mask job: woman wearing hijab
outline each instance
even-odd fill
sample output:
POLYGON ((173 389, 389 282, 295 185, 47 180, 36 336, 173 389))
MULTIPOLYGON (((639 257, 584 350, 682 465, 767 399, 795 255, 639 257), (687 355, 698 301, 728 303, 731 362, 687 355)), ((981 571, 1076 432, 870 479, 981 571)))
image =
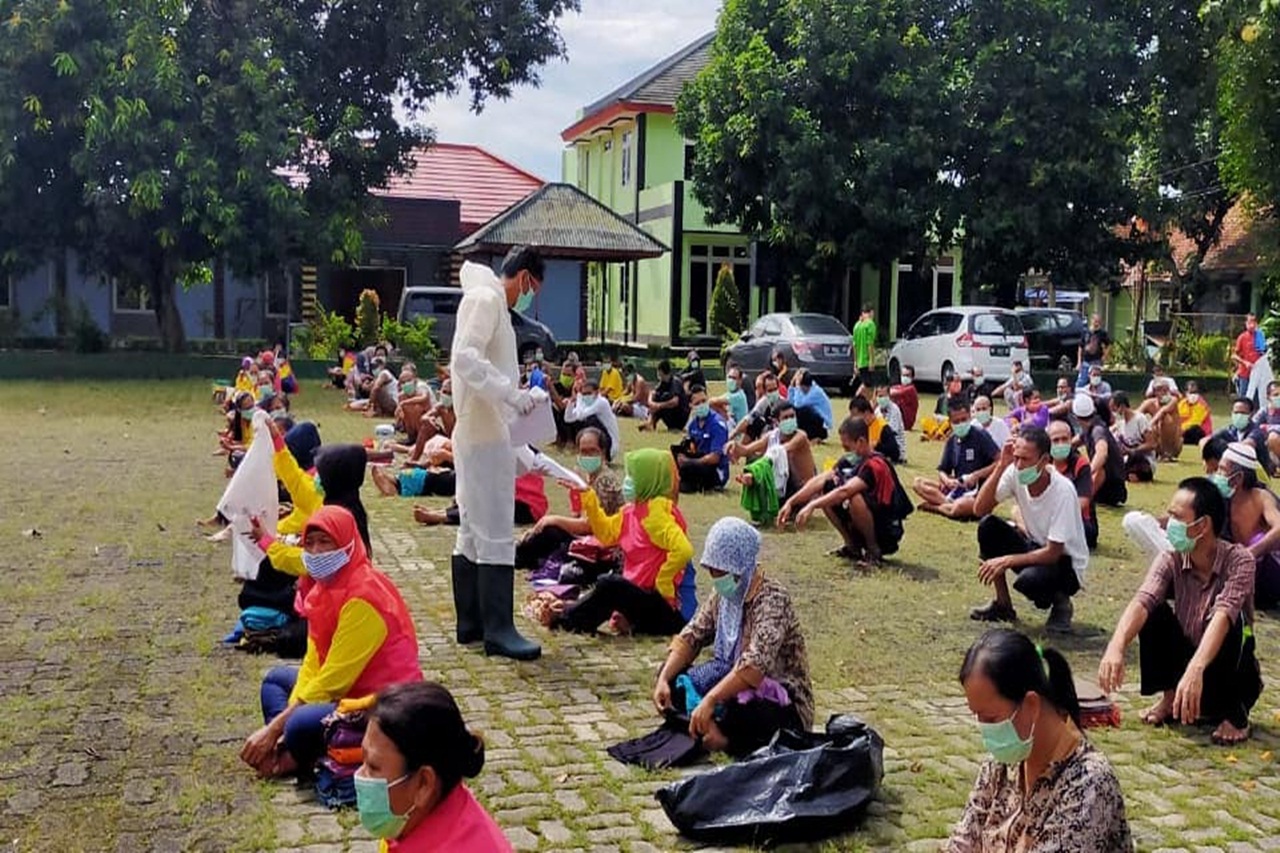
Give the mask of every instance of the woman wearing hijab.
POLYGON ((390 580, 371 565, 355 516, 344 507, 329 505, 318 510, 305 525, 303 561, 308 575, 299 592, 301 614, 308 621, 307 648, 301 667, 280 667, 269 671, 261 686, 261 704, 265 725, 246 740, 240 758, 264 776, 282 776, 310 766, 325 752, 322 720, 335 709, 339 699, 368 697, 391 685, 422 680, 413 621, 398 590, 390 580))
POLYGON ((807 729, 813 724, 814 704, 804 637, 787 589, 758 568, 760 533, 741 518, 723 518, 711 526, 700 563, 711 577, 714 591, 671 644, 668 656, 657 678, 653 700, 660 714, 673 710, 690 716, 690 735, 701 740, 704 748, 741 757, 768 743, 780 728, 807 729), (712 660, 693 666, 700 652, 710 645, 715 653, 712 660))
POLYGON ((676 633, 685 623, 677 593, 693 554, 686 523, 674 501, 678 493, 678 476, 672 454, 652 448, 627 453, 622 491, 624 506, 617 514, 607 515, 594 488, 581 493, 581 507, 589 522, 592 535, 605 547, 619 546, 624 554, 622 575, 603 575, 593 589, 560 617, 554 626, 577 632, 592 632, 613 615, 616 628, 659 636, 676 633))
MULTIPOLYGON (((286 448, 283 452, 279 449, 285 439, 277 439, 276 472, 291 494, 295 509, 319 506, 342 506, 353 516, 366 551, 371 551, 367 517, 359 492, 364 481, 368 458, 366 449, 359 445, 331 445, 320 448, 314 455, 315 477, 307 477, 298 465, 296 472, 290 462, 295 461, 286 448)), ((303 557, 303 548, 272 536, 253 519, 252 536, 275 569, 286 574, 302 578, 306 573, 303 557)), ((293 513, 278 525, 281 535, 299 531, 310 517, 310 512, 298 522, 293 513)))

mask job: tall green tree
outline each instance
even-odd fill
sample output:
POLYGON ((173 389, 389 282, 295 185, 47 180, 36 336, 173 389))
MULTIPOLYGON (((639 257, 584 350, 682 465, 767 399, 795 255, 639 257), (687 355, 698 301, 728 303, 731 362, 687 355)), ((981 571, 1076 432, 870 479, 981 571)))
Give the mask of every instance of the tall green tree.
MULTIPOLYGON (((350 0, 338 4, 325 0, 17 0, 7 26, 0 24, 0 53, 12 67, 48 68, 48 75, 73 78, 78 100, 66 124, 73 131, 65 145, 34 154, 13 148, 0 163, 0 197, 19 191, 25 177, 43 168, 71 182, 80 196, 79 210, 53 213, 76 221, 73 244, 93 269, 146 286, 168 348, 182 348, 184 339, 175 288, 206 282, 213 259, 224 257, 242 275, 266 271, 291 258, 350 262, 359 257, 361 228, 373 210, 367 193, 409 167, 414 149, 432 139, 424 124, 400 122, 403 113, 419 116, 432 99, 467 88, 477 109, 490 97, 508 95, 517 84, 537 81, 537 67, 564 52, 555 22, 577 0, 506 0, 481 5, 458 0, 350 0), (103 30, 84 49, 87 62, 47 34, 87 28, 90 22, 103 30)), ((39 74, 0 96, 0 139, 27 138, 50 130, 30 104, 43 93, 39 74)))
POLYGON ((899 256, 920 254, 948 235, 939 230, 939 213, 947 186, 940 179, 952 117, 947 107, 949 86, 941 40, 944 4, 920 0, 892 3, 875 0, 725 0, 708 68, 685 90, 678 103, 677 122, 684 136, 696 140, 695 191, 713 221, 732 223, 771 242, 786 256, 810 259, 807 272, 817 287, 797 294, 813 307, 833 307, 845 266, 862 261, 885 262, 899 256))
POLYGON ((1220 62, 1219 107, 1223 123, 1223 171, 1227 184, 1235 190, 1247 193, 1259 209, 1280 210, 1280 85, 1280 4, 1272 0, 1226 0, 1208 4, 1206 18, 1219 24, 1220 37, 1216 46, 1220 62))
POLYGON ((1140 58, 1130 7, 1102 0, 996 0, 962 6, 951 27, 958 110, 964 119, 953 145, 954 158, 950 170, 957 184, 948 219, 962 226, 966 284, 988 286, 999 304, 1013 305, 1019 278, 1029 269, 1044 270, 1060 285, 1086 285, 1113 273, 1125 247, 1114 226, 1129 220, 1133 199, 1127 182, 1135 117, 1132 107, 1140 58))

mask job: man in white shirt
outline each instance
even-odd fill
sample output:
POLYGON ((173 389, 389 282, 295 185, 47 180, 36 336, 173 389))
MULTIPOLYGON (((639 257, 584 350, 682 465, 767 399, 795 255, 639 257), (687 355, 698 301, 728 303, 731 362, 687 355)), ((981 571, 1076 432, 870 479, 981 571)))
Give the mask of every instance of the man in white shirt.
POLYGON ((602 395, 598 394, 598 385, 595 381, 587 380, 583 385, 581 391, 573 397, 565 408, 564 417, 565 423, 570 425, 574 438, 584 427, 593 426, 605 433, 608 439, 605 449, 606 460, 610 462, 619 459, 623 451, 619 425, 611 403, 602 395))
POLYGON ((991 398, 1002 395, 1007 407, 1011 411, 1023 405, 1025 401, 1025 394, 1035 386, 1032 377, 1023 367, 1021 360, 1014 360, 1011 365, 1011 374, 1009 378, 991 391, 991 398))
POLYGON ((972 610, 971 618, 978 621, 1015 621, 1017 617, 1012 603, 1006 574, 1011 571, 1018 576, 1012 585, 1039 609, 1051 608, 1045 628, 1052 632, 1069 632, 1073 613, 1072 596, 1082 588, 1089 553, 1075 487, 1053 467, 1050 441, 1044 429, 1024 427, 1016 439, 1004 445, 994 473, 983 483, 975 502, 975 514, 983 517, 977 530, 981 562, 978 574, 983 583, 994 587, 995 599, 987 606, 972 610), (1020 528, 991 514, 998 503, 1013 499, 1019 511, 1020 528))
POLYGON ((990 435, 997 448, 1001 448, 1012 436, 1011 430, 1007 422, 1003 419, 994 417, 993 412, 992 400, 985 396, 979 396, 974 401, 972 408, 972 417, 975 422, 990 435))
POLYGON ((1116 418, 1112 431, 1120 442, 1124 455, 1126 478, 1131 482, 1149 482, 1153 480, 1156 467, 1156 437, 1148 417, 1140 411, 1133 409, 1127 393, 1119 390, 1112 395, 1112 408, 1116 418))

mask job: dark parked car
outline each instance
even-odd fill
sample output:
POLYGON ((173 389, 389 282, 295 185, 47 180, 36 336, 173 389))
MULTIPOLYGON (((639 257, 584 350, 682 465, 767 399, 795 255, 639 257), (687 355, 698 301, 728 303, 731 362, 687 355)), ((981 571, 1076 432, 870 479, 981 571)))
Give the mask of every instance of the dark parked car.
MULTIPOLYGON (((404 289, 398 313, 398 320, 405 322, 420 316, 433 317, 436 323, 434 330, 437 345, 442 355, 447 354, 451 346, 456 324, 456 315, 462 296, 462 288, 450 286, 413 286, 404 289)), ((543 323, 511 310, 510 314, 517 341, 517 349, 521 364, 536 360, 555 360, 557 345, 551 332, 543 323)))
POLYGON ((1032 371, 1070 372, 1074 369, 1079 346, 1086 333, 1085 318, 1077 312, 1066 309, 1048 308, 1020 308, 1015 310, 1021 320, 1029 345, 1032 371))
POLYGON ((783 353, 790 368, 806 368, 824 388, 834 391, 844 390, 852 380, 851 339, 849 330, 837 319, 828 315, 805 313, 788 314, 776 313, 763 316, 728 349, 724 362, 736 364, 752 377, 770 367, 771 354, 777 349, 783 353))

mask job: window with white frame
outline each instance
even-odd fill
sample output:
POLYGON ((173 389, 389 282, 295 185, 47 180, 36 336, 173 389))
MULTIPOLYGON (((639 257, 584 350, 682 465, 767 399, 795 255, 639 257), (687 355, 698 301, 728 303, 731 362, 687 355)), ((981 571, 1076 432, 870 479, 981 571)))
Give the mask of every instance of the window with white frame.
POLYGON ((632 145, 632 134, 629 130, 622 134, 621 145, 621 186, 629 186, 631 177, 632 145))
POLYGON ((120 278, 113 278, 111 282, 113 297, 112 307, 115 313, 151 313, 154 309, 151 299, 150 289, 148 285, 120 278))
POLYGON ((276 271, 263 276, 263 280, 265 313, 267 317, 279 318, 288 316, 289 310, 289 278, 283 271, 276 271))
POLYGON ((718 272, 722 265, 728 264, 731 268, 738 291, 740 307, 747 304, 753 261, 748 247, 744 245, 730 246, 716 246, 691 243, 689 264, 686 284, 689 308, 687 316, 699 322, 704 329, 708 328, 711 295, 718 272))

